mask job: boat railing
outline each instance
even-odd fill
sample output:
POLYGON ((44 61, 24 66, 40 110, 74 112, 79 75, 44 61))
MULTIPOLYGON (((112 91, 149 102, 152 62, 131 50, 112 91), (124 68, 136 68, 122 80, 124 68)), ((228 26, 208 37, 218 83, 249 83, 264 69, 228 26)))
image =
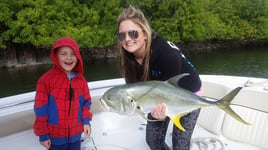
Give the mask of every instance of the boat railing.
MULTIPOLYGON (((9 115, 10 114, 28 110, 33 109, 34 100, 35 96, 35 91, 31 91, 33 92, 29 92, 12 96, 4 97, 5 98, 0 98, 0 117, 3 116, 9 115)), ((91 96, 93 97, 95 96, 99 96, 106 90, 114 86, 121 85, 119 84, 124 84, 125 82, 123 78, 119 78, 115 79, 110 79, 104 80, 87 82, 90 90, 92 94, 91 96)))

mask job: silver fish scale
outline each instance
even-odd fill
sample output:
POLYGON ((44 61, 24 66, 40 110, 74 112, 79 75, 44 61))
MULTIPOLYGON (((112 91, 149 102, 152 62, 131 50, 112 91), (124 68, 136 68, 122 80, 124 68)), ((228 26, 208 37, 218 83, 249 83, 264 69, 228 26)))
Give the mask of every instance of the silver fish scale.
POLYGON ((149 113, 152 109, 153 107, 162 102, 166 103, 168 107, 167 112, 168 115, 173 115, 175 114, 189 112, 196 109, 201 108, 199 107, 210 105, 206 103, 205 103, 203 98, 199 97, 192 93, 181 88, 178 88, 165 82, 153 81, 149 81, 151 82, 146 82, 149 84, 140 84, 132 85, 130 89, 128 89, 128 95, 130 96, 136 101, 137 105, 141 107, 141 111, 145 113, 149 113))
POLYGON ((167 109, 166 114, 174 119, 174 115, 183 114, 190 112, 193 110, 206 106, 211 106, 215 105, 227 113, 240 122, 249 125, 249 123, 244 120, 235 112, 231 109, 230 104, 234 97, 238 94, 242 87, 238 87, 234 89, 230 92, 225 95, 222 99, 213 101, 208 100, 204 98, 200 97, 189 91, 181 88, 176 85, 177 81, 183 76, 179 75, 168 79, 166 82, 162 81, 148 81, 137 83, 128 84, 116 87, 111 88, 110 90, 106 91, 100 100, 102 104, 107 110, 123 114, 132 114, 135 110, 139 109, 138 113, 142 115, 141 111, 144 113, 148 113, 158 104, 163 102, 167 104, 167 109))

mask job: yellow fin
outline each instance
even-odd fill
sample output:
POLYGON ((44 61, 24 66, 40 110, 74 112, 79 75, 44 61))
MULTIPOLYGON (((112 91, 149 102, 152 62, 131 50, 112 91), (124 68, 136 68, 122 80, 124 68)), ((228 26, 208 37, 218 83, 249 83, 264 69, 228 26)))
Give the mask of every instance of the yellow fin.
POLYGON ((180 114, 178 115, 174 115, 169 117, 170 119, 175 125, 177 127, 182 131, 185 131, 184 127, 181 125, 180 120, 183 115, 184 117, 184 114, 180 114))

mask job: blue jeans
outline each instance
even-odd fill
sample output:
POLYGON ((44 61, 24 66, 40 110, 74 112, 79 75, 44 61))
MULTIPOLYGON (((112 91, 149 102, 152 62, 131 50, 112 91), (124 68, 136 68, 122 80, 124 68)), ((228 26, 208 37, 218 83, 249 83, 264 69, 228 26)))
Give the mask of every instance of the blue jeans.
POLYGON ((74 143, 69 143, 62 145, 51 145, 50 149, 48 150, 80 150, 81 148, 81 142, 79 141, 74 143))

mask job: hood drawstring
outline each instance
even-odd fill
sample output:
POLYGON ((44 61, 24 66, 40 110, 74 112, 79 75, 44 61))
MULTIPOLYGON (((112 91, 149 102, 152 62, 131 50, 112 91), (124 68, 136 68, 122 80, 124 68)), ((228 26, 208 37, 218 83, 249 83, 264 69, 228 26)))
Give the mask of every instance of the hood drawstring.
POLYGON ((71 80, 69 80, 69 106, 68 113, 70 113, 71 105, 72 98, 73 96, 73 90, 71 86, 71 80))
POLYGON ((70 113, 71 107, 71 103, 73 96, 74 91, 73 90, 71 86, 71 79, 76 76, 77 76, 77 73, 71 73, 73 74, 69 74, 67 75, 69 80, 69 106, 68 113, 70 113))

